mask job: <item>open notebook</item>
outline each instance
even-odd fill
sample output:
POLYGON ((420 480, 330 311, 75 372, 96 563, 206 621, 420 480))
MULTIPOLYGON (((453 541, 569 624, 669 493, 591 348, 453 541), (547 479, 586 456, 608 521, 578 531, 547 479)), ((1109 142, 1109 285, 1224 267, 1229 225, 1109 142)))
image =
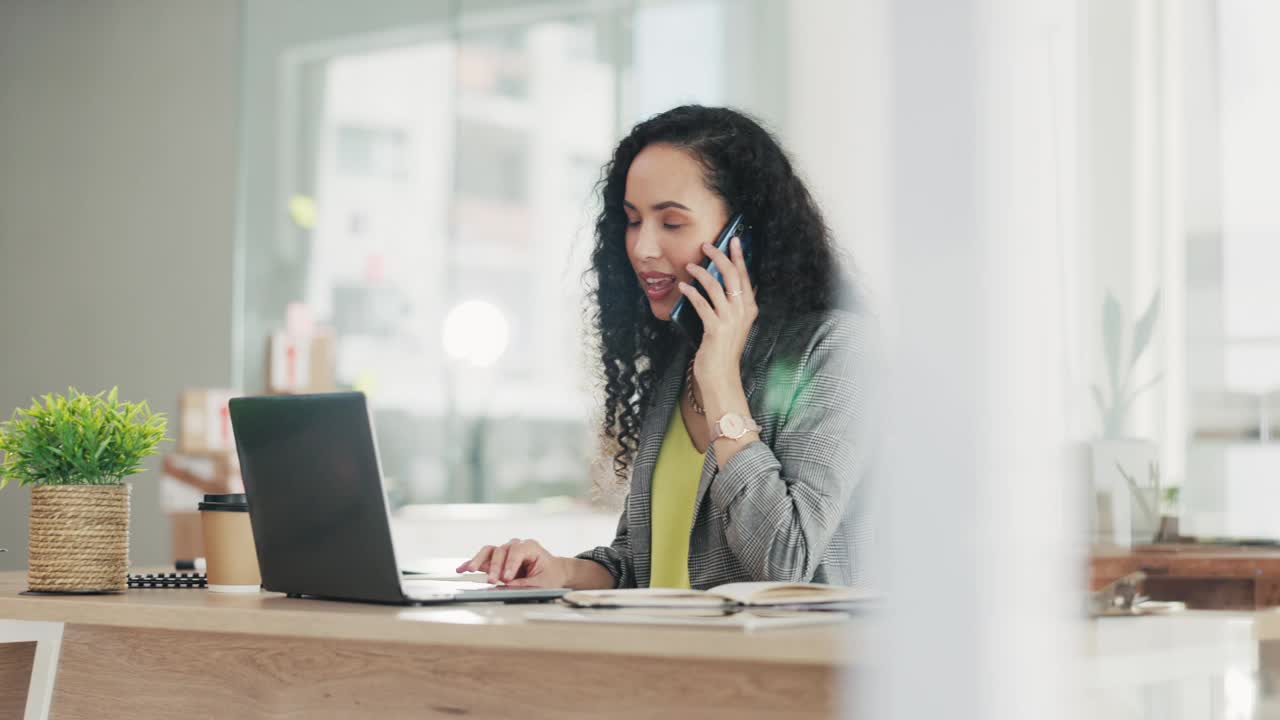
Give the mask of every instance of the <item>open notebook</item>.
POLYGON ((736 606, 730 609, 684 608, 573 608, 562 606, 545 607, 524 614, 526 621, 589 624, 657 625, 718 629, 747 632, 817 625, 847 623, 851 616, 843 612, 811 612, 768 608, 749 609, 736 606))
POLYGON ((794 607, 857 603, 874 600, 877 596, 868 591, 841 586, 813 583, 741 582, 717 586, 705 591, 699 590, 655 588, 607 590, 590 590, 570 592, 562 598, 565 603, 578 608, 719 608, 739 606, 758 607, 794 607))

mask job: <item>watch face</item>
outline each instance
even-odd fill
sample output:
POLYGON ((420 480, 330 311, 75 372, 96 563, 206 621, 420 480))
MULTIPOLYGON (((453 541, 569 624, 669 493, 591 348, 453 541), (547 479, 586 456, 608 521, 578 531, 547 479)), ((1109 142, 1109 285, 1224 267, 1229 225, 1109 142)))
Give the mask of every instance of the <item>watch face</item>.
POLYGON ((739 437, 744 434, 746 429, 744 420, 738 415, 730 413, 721 418, 720 423, 719 421, 721 433, 728 437, 735 438, 739 437))

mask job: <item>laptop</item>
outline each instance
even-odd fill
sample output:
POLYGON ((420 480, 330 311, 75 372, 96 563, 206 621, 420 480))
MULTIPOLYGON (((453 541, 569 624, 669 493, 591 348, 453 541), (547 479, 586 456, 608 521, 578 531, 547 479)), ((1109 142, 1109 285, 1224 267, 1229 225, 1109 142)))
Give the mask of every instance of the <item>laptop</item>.
POLYGON ((486 601, 535 601, 556 599, 566 593, 566 589, 507 588, 453 580, 416 579, 401 572, 395 555, 377 445, 368 404, 363 393, 333 393, 329 394, 233 398, 229 403, 230 418, 237 446, 264 589, 294 596, 398 604, 429 604, 486 601))

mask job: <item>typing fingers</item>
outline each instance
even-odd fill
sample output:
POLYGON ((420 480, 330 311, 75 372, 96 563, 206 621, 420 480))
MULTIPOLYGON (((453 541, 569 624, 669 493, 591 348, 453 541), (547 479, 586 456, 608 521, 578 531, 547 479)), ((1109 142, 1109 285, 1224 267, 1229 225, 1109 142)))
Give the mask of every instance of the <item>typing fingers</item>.
POLYGON ((490 545, 486 545, 469 560, 456 568, 455 572, 459 573, 470 572, 487 572, 489 561, 496 547, 490 545))
POLYGON ((504 567, 505 562, 510 549, 510 542, 495 548, 485 572, 487 572, 487 582, 494 584, 500 583, 500 574, 504 567))
POLYGON ((533 552, 530 541, 518 541, 512 543, 511 548, 508 553, 503 567, 501 571, 500 578, 504 583, 508 583, 519 575, 520 570, 528 560, 532 559, 533 552))

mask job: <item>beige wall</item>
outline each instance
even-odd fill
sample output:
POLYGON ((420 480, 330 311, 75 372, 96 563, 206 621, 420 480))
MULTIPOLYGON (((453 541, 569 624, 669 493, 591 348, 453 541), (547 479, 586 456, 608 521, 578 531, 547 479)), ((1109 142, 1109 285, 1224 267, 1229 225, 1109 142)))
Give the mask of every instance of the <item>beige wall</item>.
MULTIPOLYGON (((126 399, 145 400, 174 417, 177 393, 185 384, 224 385, 230 381, 232 262, 236 152, 235 125, 239 3, 234 0, 132 1, 12 0, 0 4, 0 415, 38 394, 72 385, 88 391, 119 385, 126 399)), ((168 532, 159 511, 156 463, 134 483, 132 556, 135 563, 161 563, 168 558, 168 532)), ((10 486, 0 493, 0 548, 0 570, 25 565, 27 491, 10 486)))

